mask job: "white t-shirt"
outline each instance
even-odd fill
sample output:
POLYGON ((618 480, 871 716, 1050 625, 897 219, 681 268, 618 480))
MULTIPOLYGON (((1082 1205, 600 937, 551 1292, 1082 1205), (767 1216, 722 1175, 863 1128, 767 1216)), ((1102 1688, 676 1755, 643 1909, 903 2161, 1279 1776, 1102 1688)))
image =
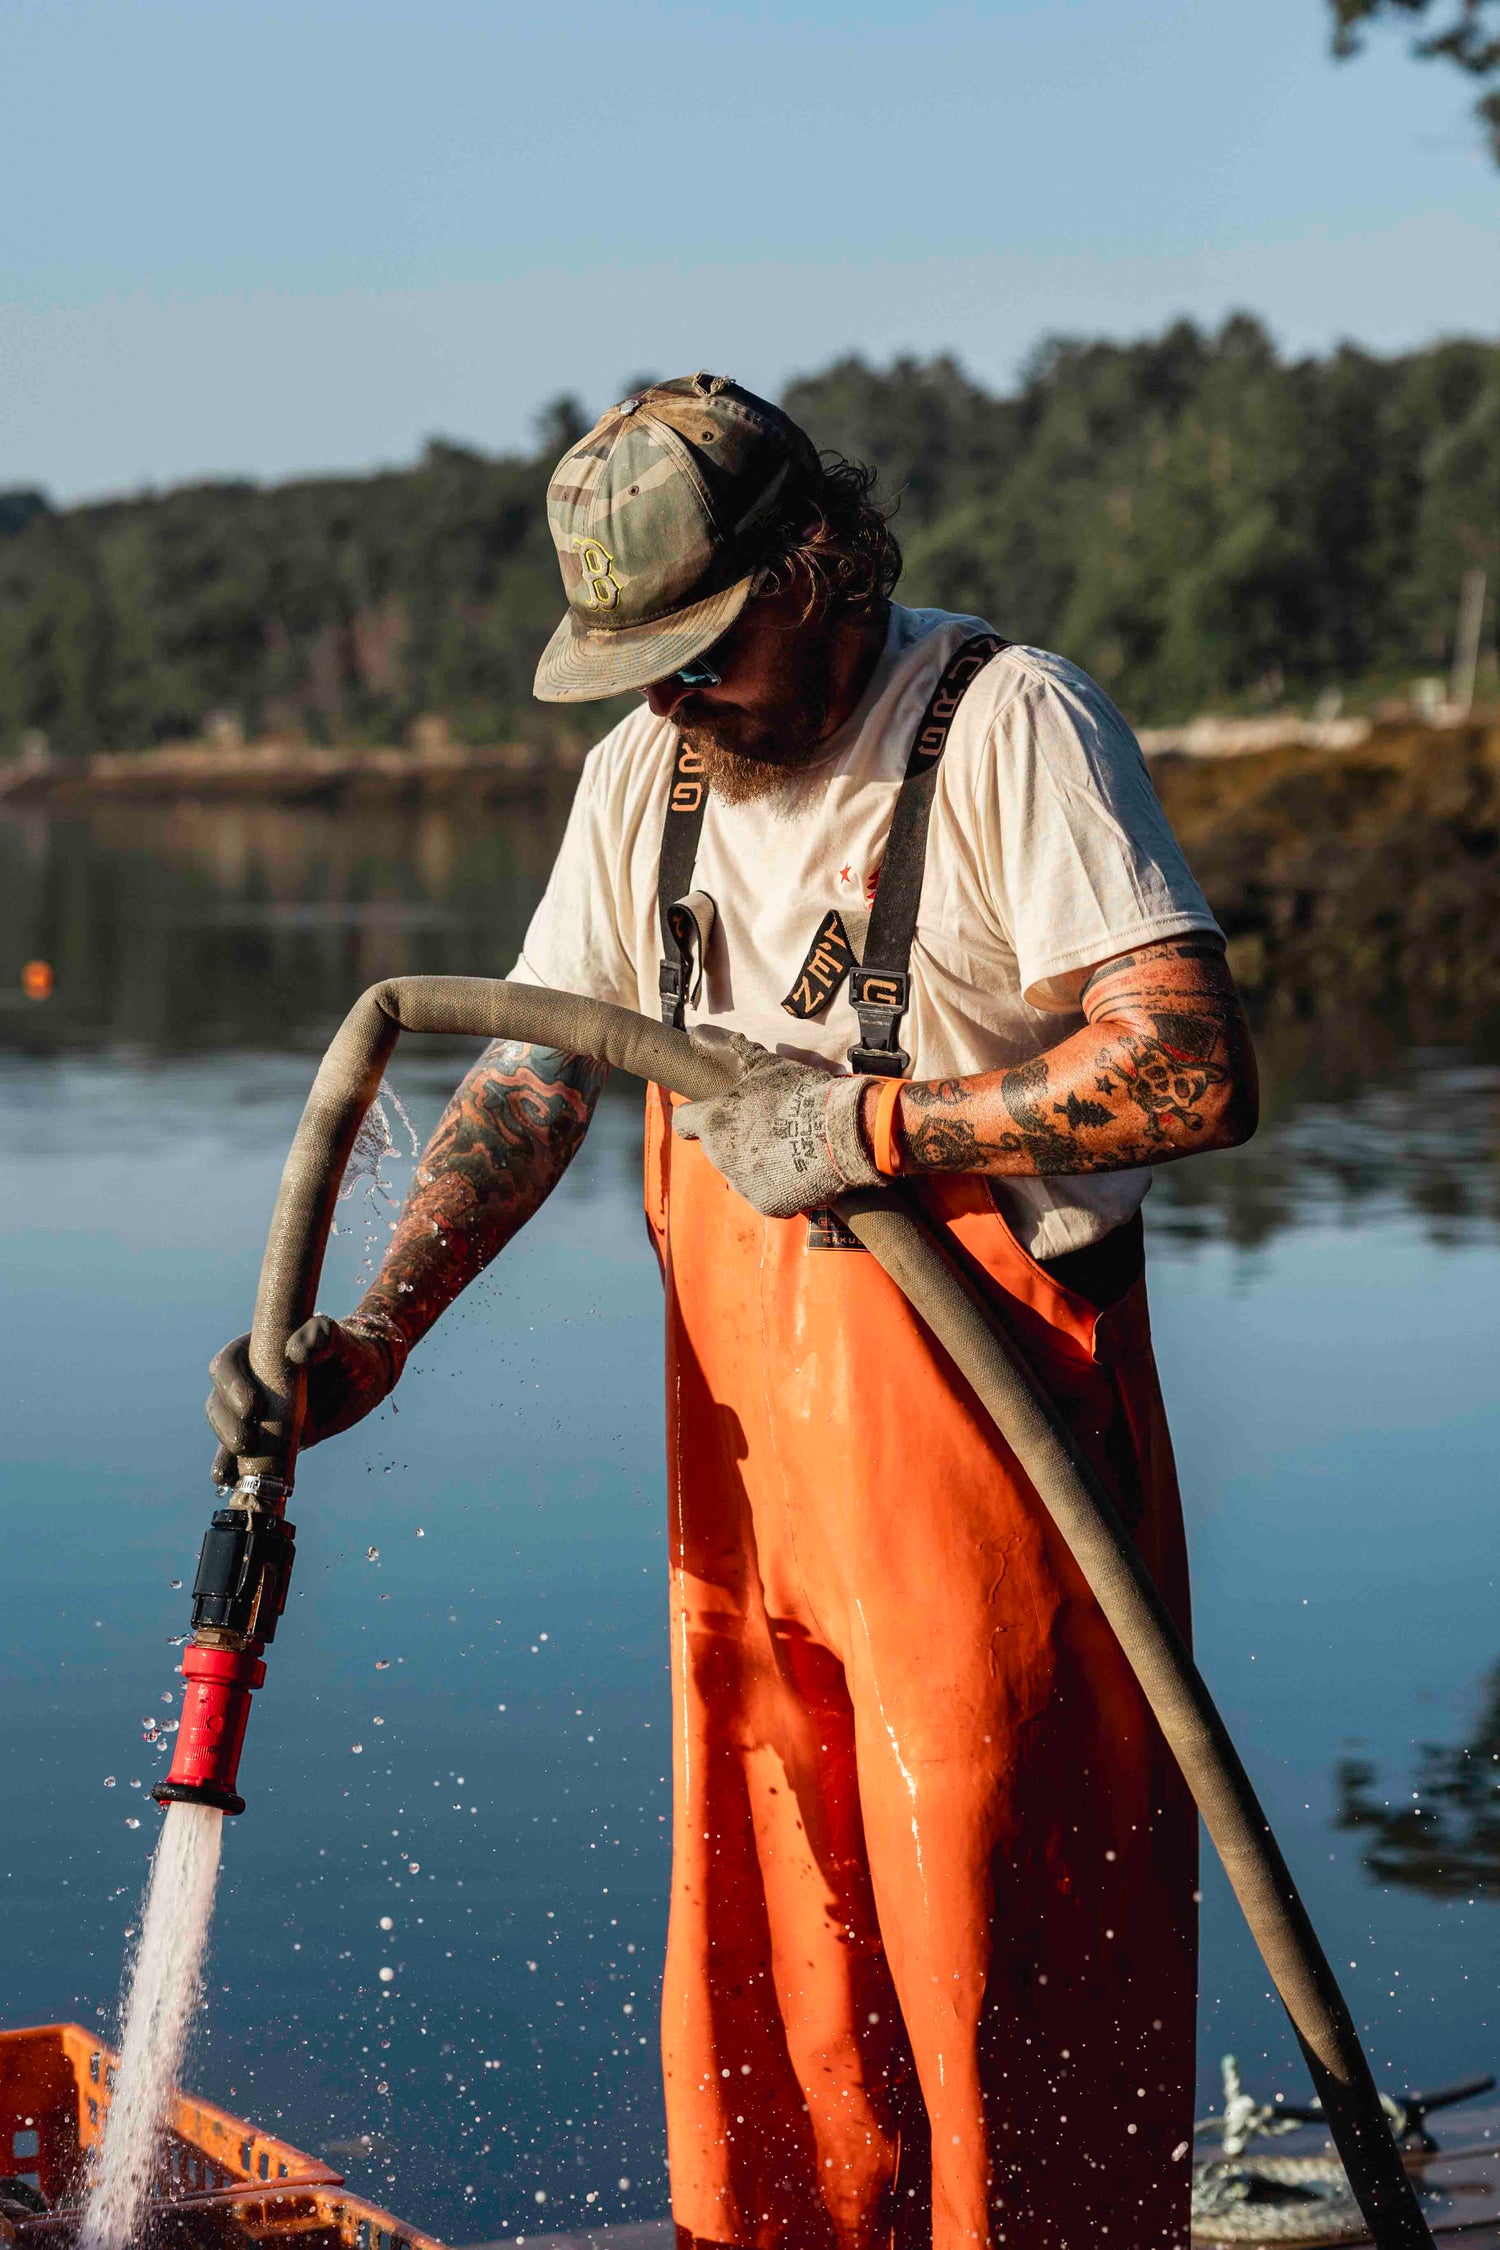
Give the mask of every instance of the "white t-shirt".
MULTIPOLYGON (((920 910, 911 960, 912 1004, 899 1033, 919 1078, 988 1072, 1032 1057, 1078 1030, 1080 973, 1138 944, 1217 926, 1164 817, 1132 731, 1096 682, 1060 656, 1022 646, 999 653, 968 688, 952 725, 932 804, 920 910)), ((702 984, 685 1020, 734 1028, 781 1054, 839 1070, 859 1036, 846 979, 819 1019, 803 1021, 782 1009, 823 917, 837 905, 858 954, 893 809, 915 730, 948 659, 963 640, 988 628, 979 619, 893 606, 886 646, 860 702, 791 809, 708 800, 692 883, 716 905, 702 984)), ((560 852, 512 976, 659 1014, 658 868, 676 730, 641 705, 595 747, 586 761, 560 852)), ((1100 1175, 996 1180, 995 1191, 1024 1248, 1043 1259, 1089 1244, 1135 1213, 1150 1182, 1146 1168, 1100 1175)))

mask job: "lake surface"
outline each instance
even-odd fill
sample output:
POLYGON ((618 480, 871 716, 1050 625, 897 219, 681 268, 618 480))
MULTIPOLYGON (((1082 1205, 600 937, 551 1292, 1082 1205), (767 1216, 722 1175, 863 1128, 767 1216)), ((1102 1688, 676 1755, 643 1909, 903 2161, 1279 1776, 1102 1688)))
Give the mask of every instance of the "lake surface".
MULTIPOLYGON (((229 1825, 204 2023, 189 2075, 198 2089, 334 2160, 363 2191, 456 2244, 666 2210, 655 2020, 669 1854, 659 1283, 638 1210, 638 1093, 613 1086, 561 1191, 418 1353, 394 1407, 303 1462, 294 1506, 300 1559, 241 1768, 248 1813, 229 1825)), ((7 1777, 0 1869, 4 2023, 73 2018, 113 2031, 121 1962, 157 1824, 147 1792, 167 1761, 177 1653, 209 1491, 204 1364, 247 1321, 272 1193, 318 1051, 365 982, 411 969, 504 973, 545 873, 563 807, 522 811, 324 814, 196 808, 0 821, 0 1205, 6 1417, 0 1629, 7 1777), (20 964, 50 960, 55 997, 24 1001, 20 964)), ((1486 1044, 1407 1053, 1391 1024, 1352 1016, 1267 1037, 1268 1123, 1249 1149, 1166 1172, 1148 1202, 1157 1339, 1188 1509, 1201 1656, 1389 2085, 1426 2083, 1499 2063, 1500 1873, 1495 1336, 1500 1330, 1500 1070, 1486 1044)), ((1258 2088, 1304 2091, 1292 2039, 1215 1869, 1207 1864, 1200 2078, 1206 2107, 1229 2047, 1258 2088)), ((406 1043, 392 1078, 424 1133, 472 1051, 406 1043)), ((322 1301, 345 1310, 387 1216, 347 1203, 322 1301)))

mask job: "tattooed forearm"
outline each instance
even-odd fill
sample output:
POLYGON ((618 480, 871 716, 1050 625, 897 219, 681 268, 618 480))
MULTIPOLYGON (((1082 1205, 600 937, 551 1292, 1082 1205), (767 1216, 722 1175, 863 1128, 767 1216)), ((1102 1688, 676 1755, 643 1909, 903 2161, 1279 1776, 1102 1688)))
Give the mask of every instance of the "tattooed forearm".
POLYGON ((1197 1151, 1234 1145, 1254 1132, 1257 1110, 1255 1064, 1249 1032, 1218 938, 1206 935, 1164 941, 1104 963, 1085 980, 1080 998, 1087 1025, 1056 1048, 1004 1072, 913 1084, 902 1092, 899 1108, 907 1159, 914 1169, 1041 1175, 1094 1172, 1165 1162, 1197 1151))
POLYGON ((391 1339, 403 1357, 468 1283, 487 1266, 545 1199, 573 1158, 590 1119, 608 1068, 589 1059, 516 1042, 495 1041, 458 1087, 424 1153, 379 1273, 354 1318, 391 1339))

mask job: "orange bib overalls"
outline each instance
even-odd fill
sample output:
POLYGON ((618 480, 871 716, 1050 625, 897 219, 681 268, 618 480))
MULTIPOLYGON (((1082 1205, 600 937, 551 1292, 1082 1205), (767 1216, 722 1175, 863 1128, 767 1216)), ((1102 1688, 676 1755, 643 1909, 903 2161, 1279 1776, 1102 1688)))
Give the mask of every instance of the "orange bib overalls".
MULTIPOLYGON (((662 2014, 672 2204, 682 2245, 787 2250, 1006 2244, 1008 2250, 1163 2250, 1186 2242, 1194 2028, 1196 1825, 1193 1807, 1122 1655, 1041 1504, 959 1374, 867 1252, 810 1248, 807 1219, 763 1220, 671 1126, 656 1092, 647 1111, 647 1206, 665 1276, 675 1773, 673 1886, 662 2014)), ((1144 1283, 1100 1314, 1021 1251, 980 1178, 946 1177, 921 1188, 977 1271, 1119 1502, 1181 1625, 1187 1625, 1186 1558, 1172 1462, 1151 1353, 1144 1283)))
MULTIPOLYGON (((675 1862, 662 2012, 672 2202, 683 2250, 947 2250, 1004 2243, 1011 2250, 1186 2250, 1193 2066, 1197 1816, 1117 1644, 1031 1487, 956 1369, 867 1252, 818 1246, 808 1219, 763 1220, 691 1144, 673 1139, 666 1102, 654 1091, 647 1111, 647 1206, 666 1280, 675 1862)), ((1151 1350, 1143 1280, 1101 1314, 1021 1251, 980 1177, 925 1180, 919 1189, 1066 1414, 1134 1530, 1145 1560, 1186 1630, 1188 1594, 1180 1509, 1151 1350)), ((935 772, 962 694, 1004 643, 984 632, 954 651, 916 729, 851 998, 861 1030, 854 1069, 896 1072, 935 772)), ((682 741, 669 791, 659 877, 663 1017, 680 1025, 693 971, 689 887, 706 797, 701 761, 682 741)), ((784 1005, 796 1016, 827 1003, 798 984, 784 1005)))

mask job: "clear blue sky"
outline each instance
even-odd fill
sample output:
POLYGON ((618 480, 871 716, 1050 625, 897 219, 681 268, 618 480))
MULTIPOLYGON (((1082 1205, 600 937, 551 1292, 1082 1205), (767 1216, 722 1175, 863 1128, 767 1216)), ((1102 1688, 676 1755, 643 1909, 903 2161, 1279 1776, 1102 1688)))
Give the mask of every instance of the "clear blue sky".
POLYGON ((979 378, 1003 385, 1044 332, 1143 334, 1183 311, 1209 323, 1245 304, 1297 351, 1349 336, 1381 349, 1500 326, 1500 178, 1479 150, 1466 82, 1449 68, 1409 62, 1400 34, 1381 34, 1357 64, 1329 61, 1324 0, 1009 0, 921 7, 892 0, 574 0, 567 7, 478 0, 1 0, 0 483, 39 482, 63 498, 227 472, 265 476, 410 459, 431 432, 494 448, 523 441, 538 403, 565 388, 602 407, 632 375, 712 365, 766 390, 840 352, 955 351, 979 378))

